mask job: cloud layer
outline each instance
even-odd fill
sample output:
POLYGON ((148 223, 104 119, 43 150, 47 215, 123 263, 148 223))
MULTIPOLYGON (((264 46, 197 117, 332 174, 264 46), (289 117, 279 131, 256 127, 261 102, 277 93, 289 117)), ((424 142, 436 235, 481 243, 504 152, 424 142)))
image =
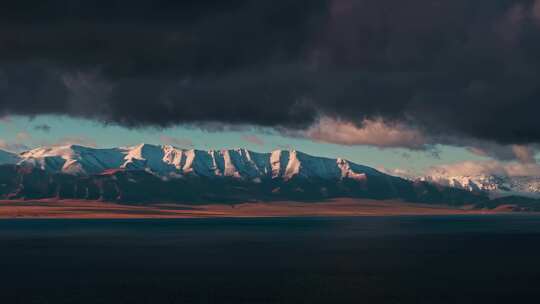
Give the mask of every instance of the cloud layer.
POLYGON ((467 161, 453 164, 441 165, 434 167, 427 171, 427 176, 467 176, 492 175, 513 177, 534 176, 540 176, 540 165, 531 163, 527 164, 511 162, 488 161, 478 162, 467 161))
POLYGON ((305 131, 301 132, 300 136, 306 137, 318 141, 346 145, 366 145, 375 146, 381 148, 390 148, 403 147, 411 149, 425 149, 429 143, 427 138, 419 131, 400 124, 388 124, 380 119, 374 120, 365 119, 360 127, 350 122, 330 119, 326 118, 320 120, 305 131))
MULTIPOLYGON (((442 1, 420 0, 332 0, 262 1, 258 0, 204 1, 154 1, 98 0, 90 2, 62 0, 36 1, 21 0, 3 4, 0 14, 0 114, 64 114, 131 126, 219 123, 283 128, 307 131, 308 137, 352 144, 371 144, 370 133, 375 132, 384 146, 395 146, 401 139, 414 148, 422 146, 422 136, 436 139, 451 136, 518 146, 540 142, 540 82, 540 0, 464 0, 442 1), (379 119, 392 126, 408 126, 396 133, 379 125, 379 119), (330 125, 337 133, 331 134, 316 124, 321 121, 330 125)), ((527 158, 526 151, 514 151, 523 159, 527 158)))

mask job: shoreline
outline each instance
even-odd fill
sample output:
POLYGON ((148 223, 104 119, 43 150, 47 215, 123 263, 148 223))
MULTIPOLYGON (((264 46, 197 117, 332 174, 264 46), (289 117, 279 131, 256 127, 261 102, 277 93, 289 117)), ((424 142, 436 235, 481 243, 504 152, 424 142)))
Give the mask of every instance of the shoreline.
POLYGON ((266 218, 289 217, 348 217, 446 215, 474 215, 517 214, 506 210, 475 210, 468 207, 459 208, 450 206, 409 203, 398 201, 381 201, 362 199, 347 199, 343 198, 320 202, 297 202, 291 201, 269 202, 255 202, 232 204, 199 204, 195 205, 181 204, 159 204, 137 205, 121 204, 109 202, 72 200, 54 200, 50 199, 34 200, 0 200, 0 219, 165 219, 218 218, 266 218))

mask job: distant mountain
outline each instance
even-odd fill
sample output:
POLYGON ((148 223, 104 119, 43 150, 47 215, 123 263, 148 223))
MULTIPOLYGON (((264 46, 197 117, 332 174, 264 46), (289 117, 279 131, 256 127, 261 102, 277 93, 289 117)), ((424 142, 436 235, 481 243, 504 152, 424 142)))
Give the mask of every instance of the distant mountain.
POLYGON ((516 195, 536 198, 540 198, 540 177, 526 176, 511 176, 481 174, 479 175, 453 176, 440 174, 421 177, 420 180, 451 187, 454 187, 471 191, 484 191, 488 193, 493 197, 510 196, 516 196, 516 195))
POLYGON ((339 178, 364 179, 367 172, 372 175, 383 174, 374 169, 352 163, 342 159, 331 159, 311 156, 297 151, 276 150, 270 153, 257 153, 245 149, 225 150, 186 150, 167 145, 162 146, 145 144, 141 144, 133 147, 105 149, 97 149, 74 145, 55 147, 42 147, 22 153, 14 157, 19 159, 18 164, 42 169, 48 172, 81 175, 99 174, 107 170, 117 169, 134 170, 144 170, 162 177, 173 177, 193 175, 212 178, 217 177, 232 177, 247 180, 266 178, 277 178, 290 179, 295 176, 314 178, 339 178))
POLYGON ((382 173, 370 167, 359 165, 343 159, 334 159, 311 156, 295 150, 277 150, 270 153, 258 153, 244 149, 203 151, 179 149, 168 145, 162 146, 143 144, 137 146, 106 149, 97 149, 74 145, 55 147, 42 147, 16 155, 5 152, 3 164, 0 168, 0 198, 70 198, 127 202, 131 203, 154 202, 213 202, 269 200, 318 200, 337 197, 350 197, 380 199, 396 199, 413 202, 454 204, 458 205, 479 203, 485 201, 486 197, 483 193, 442 186, 422 181, 412 181, 382 173))
POLYGON ((540 212, 540 199, 528 197, 520 196, 506 196, 502 197, 496 198, 479 203, 474 206, 478 209, 498 209, 502 211, 527 211, 540 212))
POLYGON ((8 152, 3 150, 0 150, 0 164, 15 164, 19 162, 21 160, 19 156, 13 153, 8 152))

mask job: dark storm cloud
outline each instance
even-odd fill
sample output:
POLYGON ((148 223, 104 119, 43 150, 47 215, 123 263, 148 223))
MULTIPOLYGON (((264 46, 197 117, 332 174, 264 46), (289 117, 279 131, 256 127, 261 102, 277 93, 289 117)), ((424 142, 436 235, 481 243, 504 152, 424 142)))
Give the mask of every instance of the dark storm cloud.
POLYGON ((214 123, 294 128, 308 127, 321 116, 359 123, 368 119, 381 119, 410 124, 432 136, 443 135, 461 136, 503 143, 540 143, 540 121, 537 117, 540 105, 540 2, 529 0, 418 0, 400 1, 396 0, 194 1, 57 1, 14 1, 0 5, 0 111, 4 114, 26 114, 57 113, 91 118, 131 126, 214 123))
POLYGON ((298 69, 303 69, 302 60, 308 46, 322 29, 328 14, 327 0, 271 1, 248 0, 214 1, 58 1, 15 1, 0 4, 0 85, 1 111, 5 114, 13 113, 20 114, 60 113, 96 118, 128 125, 166 125, 185 122, 216 121, 231 123, 277 124, 296 125, 312 119, 310 113, 305 114, 298 100, 306 86, 298 69), (261 105, 270 102, 273 109, 261 105))

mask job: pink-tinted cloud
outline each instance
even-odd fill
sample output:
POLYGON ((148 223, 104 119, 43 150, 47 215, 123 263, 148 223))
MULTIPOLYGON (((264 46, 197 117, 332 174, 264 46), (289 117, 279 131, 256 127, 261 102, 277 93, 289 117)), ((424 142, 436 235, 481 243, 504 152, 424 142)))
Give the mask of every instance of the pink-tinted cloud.
POLYGON ((3 124, 8 125, 12 123, 12 120, 10 116, 4 116, 0 117, 0 123, 3 124))
POLYGON ((260 146, 264 146, 265 144, 263 140, 259 137, 255 135, 245 135, 241 137, 243 138, 242 139, 247 142, 253 144, 260 146))
POLYGON ((54 141, 43 141, 38 143, 38 146, 57 146, 74 145, 78 145, 82 146, 95 148, 99 146, 98 145, 95 140, 92 139, 84 136, 67 136, 65 137, 59 138, 58 140, 54 141))
POLYGON ((469 151, 476 155, 488 157, 504 161, 510 161, 514 160, 518 161, 522 163, 535 163, 536 161, 535 156, 536 152, 535 148, 531 146, 519 145, 500 145, 495 143, 478 142, 465 146, 469 151))
POLYGON ((306 131, 302 135, 313 140, 323 142, 346 145, 368 145, 383 148, 394 148, 399 147, 413 149, 424 149, 428 144, 427 138, 419 131, 401 124, 389 124, 380 119, 374 120, 364 120, 361 126, 357 126, 351 122, 336 120, 328 118, 322 118, 319 122, 312 126, 306 131))
POLYGON ((400 168, 393 168, 377 167, 376 169, 387 174, 404 178, 409 179, 414 179, 416 178, 416 174, 409 170, 400 168))
POLYGON ((535 151, 531 147, 520 145, 512 145, 512 150, 514 154, 519 161, 523 163, 536 163, 535 156, 535 151))
POLYGON ((16 135, 16 140, 19 142, 27 142, 31 140, 32 138, 32 137, 28 132, 22 131, 23 132, 18 132, 16 135))
POLYGON ((29 147, 27 145, 19 143, 8 142, 2 139, 0 139, 0 149, 12 152, 21 152, 27 150, 28 150, 29 147))
POLYGON ((24 131, 22 131, 15 134, 15 140, 7 141, 9 140, 0 139, 0 149, 5 150, 12 152, 21 152, 29 149, 29 142, 30 142, 32 138, 30 134, 24 131))
POLYGON ((497 161, 467 161, 463 162, 435 166, 429 169, 427 173, 428 176, 436 176, 440 175, 445 176, 467 176, 488 175, 511 176, 509 177, 518 176, 540 176, 540 165, 533 163, 503 162, 497 161))
POLYGON ((182 138, 178 138, 165 135, 161 135, 163 136, 160 136, 160 140, 163 144, 175 146, 182 148, 183 147, 193 147, 193 143, 190 139, 182 138))
POLYGON ((523 163, 536 163, 535 155, 538 147, 534 145, 502 145, 495 142, 455 136, 435 136, 426 134, 417 128, 400 123, 389 123, 381 119, 370 120, 366 119, 359 125, 352 122, 324 117, 304 131, 280 130, 282 135, 306 138, 316 141, 350 146, 359 145, 371 146, 381 148, 402 148, 412 150, 424 150, 431 153, 432 157, 439 158, 436 144, 465 148, 474 154, 502 161, 517 161, 523 163))

